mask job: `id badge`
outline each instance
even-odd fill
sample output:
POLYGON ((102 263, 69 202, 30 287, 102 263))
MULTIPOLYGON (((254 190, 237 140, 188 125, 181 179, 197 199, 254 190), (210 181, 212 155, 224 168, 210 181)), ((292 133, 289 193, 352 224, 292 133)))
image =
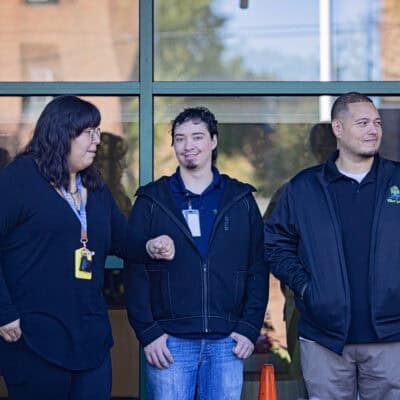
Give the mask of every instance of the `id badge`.
POLYGON ((92 261, 93 255, 91 251, 84 247, 75 250, 75 278, 80 279, 92 280, 92 261))
POLYGON ((199 210, 195 209, 185 209, 187 210, 182 210, 183 215, 187 223, 193 237, 201 237, 200 221, 199 210))

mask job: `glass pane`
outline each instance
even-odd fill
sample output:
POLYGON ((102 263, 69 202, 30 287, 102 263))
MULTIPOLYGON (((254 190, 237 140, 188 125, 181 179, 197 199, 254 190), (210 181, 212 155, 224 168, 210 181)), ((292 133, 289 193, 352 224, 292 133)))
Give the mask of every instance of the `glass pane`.
MULTIPOLYGON (((319 97, 187 97, 181 98, 155 98, 155 177, 173 174, 177 165, 171 143, 171 122, 184 107, 204 105, 214 113, 219 123, 218 169, 242 181, 249 182, 257 188, 256 199, 262 214, 266 217, 276 202, 281 186, 303 168, 325 161, 336 148, 336 143, 328 123, 319 122, 319 97)), ((281 400, 288 400, 306 398, 301 373, 297 335, 297 320, 298 316, 291 293, 271 275, 269 304, 264 323, 255 352, 245 363, 245 372, 244 399, 258 398, 259 371, 263 363, 272 363, 275 368, 278 389, 282 395, 281 400)), ((400 160, 400 138, 398 134, 398 127, 400 123, 400 97, 382 97, 374 99, 382 117, 384 133, 381 154, 389 159, 400 160)))
POLYGON ((83 0, 74 1, 0 1, 0 53, 4 56, 0 57, 0 81, 121 81, 138 80, 138 0, 89 1, 83 0))
MULTIPOLYGON (((129 213, 132 198, 138 184, 139 175, 138 150, 138 97, 84 97, 89 101, 95 104, 100 110, 102 117, 101 126, 102 134, 96 157, 96 162, 117 203, 125 215, 129 213)), ((128 322, 126 312, 123 308, 122 298, 123 292, 121 270, 106 269, 105 274, 105 296, 109 310, 115 344, 112 350, 113 370, 113 396, 120 397, 129 397, 138 396, 139 376, 139 346, 134 334, 128 322)), ((13 156, 25 146, 31 137, 35 124, 42 109, 52 97, 0 97, 0 168, 4 166, 13 156)), ((6 388, 0 384, 0 398, 3 394, 6 388)))
POLYGON ((268 1, 239 0, 233 1, 205 0, 193 3, 182 0, 155 0, 155 40, 154 44, 155 58, 155 80, 187 80, 191 81, 216 80, 263 80, 268 81, 291 80, 306 81, 331 80, 335 81, 356 80, 398 80, 400 75, 400 65, 397 59, 400 16, 396 2, 377 0, 350 0, 326 1, 312 0, 301 2, 294 0, 268 1), (320 4, 330 4, 328 18, 320 18, 320 4), (321 58, 321 52, 331 55, 321 58), (326 30, 331 33, 324 39, 326 30))
MULTIPOLYGON (((118 191, 124 191, 128 197, 132 197, 138 182, 138 98, 134 97, 81 97, 93 103, 99 108, 102 118, 101 125, 102 135, 96 158, 96 162, 122 211, 127 214, 130 208, 130 203, 120 196, 118 191)), ((30 97, 0 97, 0 148, 12 158, 17 152, 21 151, 30 139, 36 122, 45 105, 51 100, 51 96, 35 96, 30 97)))

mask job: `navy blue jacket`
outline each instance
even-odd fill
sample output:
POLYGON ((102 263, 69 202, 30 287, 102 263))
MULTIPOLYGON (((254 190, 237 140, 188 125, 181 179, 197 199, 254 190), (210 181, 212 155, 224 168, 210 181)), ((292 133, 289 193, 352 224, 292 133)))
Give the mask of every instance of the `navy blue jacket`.
POLYGON ((240 333, 254 342, 258 336, 263 322, 268 294, 267 279, 267 272, 263 258, 263 228, 261 216, 252 194, 254 188, 230 178, 225 175, 220 175, 225 181, 224 191, 212 232, 206 257, 202 257, 191 235, 190 231, 174 198, 167 178, 164 177, 139 189, 129 222, 128 235, 128 246, 133 254, 139 253, 148 239, 164 234, 169 235, 175 242, 175 258, 171 261, 146 259, 142 265, 129 265, 126 284, 128 317, 143 347, 147 345, 166 332, 173 335, 198 334, 219 334, 228 335, 233 331, 240 333))
MULTIPOLYGON (((301 314, 299 325, 299 335, 312 340, 340 354, 345 344, 351 317, 350 312, 351 298, 344 255, 340 223, 329 191, 329 183, 326 177, 326 164, 303 170, 285 186, 280 200, 265 227, 265 256, 273 273, 294 291, 297 306, 301 314), (301 300, 301 292, 307 282, 308 284, 301 300)), ((372 227, 365 227, 371 230, 370 262, 369 271, 369 293, 371 304, 371 320, 379 340, 390 341, 391 337, 399 336, 400 328, 400 247, 396 241, 400 236, 400 164, 379 157, 376 200, 372 227)))
MULTIPOLYGON (((24 156, 17 159, 0 172, 0 191, 1 195, 0 224, 0 326, 20 318, 22 333, 27 344, 31 349, 49 361, 68 369, 79 370, 94 368, 102 363, 113 342, 108 314, 103 295, 104 271, 105 259, 109 253, 125 257, 126 221, 113 200, 110 191, 106 186, 97 191, 88 191, 86 210, 88 225, 88 248, 95 252, 92 264, 93 273, 92 280, 74 279, 74 251, 82 246, 80 242, 80 222, 68 204, 40 173, 34 159, 24 156)), ((0 365, 4 361, 3 346, 13 346, 0 339, 0 365)))

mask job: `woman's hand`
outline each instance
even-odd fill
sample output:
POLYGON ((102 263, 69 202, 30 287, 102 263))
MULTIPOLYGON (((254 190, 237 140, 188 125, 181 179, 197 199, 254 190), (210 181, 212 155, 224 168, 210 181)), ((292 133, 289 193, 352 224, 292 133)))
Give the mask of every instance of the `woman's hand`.
POLYGON ((19 340, 22 334, 22 332, 20 328, 20 319, 16 320, 0 327, 0 336, 7 342, 15 342, 19 340))
POLYGON ((155 238, 149 240, 146 244, 146 248, 147 252, 151 258, 156 259, 160 259, 173 260, 175 253, 175 249, 173 240, 168 236, 166 235, 162 235, 155 238))

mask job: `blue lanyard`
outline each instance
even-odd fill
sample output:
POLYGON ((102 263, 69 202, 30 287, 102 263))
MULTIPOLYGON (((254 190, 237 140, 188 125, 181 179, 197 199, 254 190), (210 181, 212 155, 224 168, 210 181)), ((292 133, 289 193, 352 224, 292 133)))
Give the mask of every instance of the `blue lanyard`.
POLYGON ((80 195, 80 207, 79 212, 76 208, 71 194, 63 187, 60 188, 63 195, 73 211, 79 220, 81 224, 81 242, 85 248, 88 240, 87 237, 87 219, 86 208, 83 199, 83 192, 81 178, 77 173, 76 180, 77 189, 80 195))

